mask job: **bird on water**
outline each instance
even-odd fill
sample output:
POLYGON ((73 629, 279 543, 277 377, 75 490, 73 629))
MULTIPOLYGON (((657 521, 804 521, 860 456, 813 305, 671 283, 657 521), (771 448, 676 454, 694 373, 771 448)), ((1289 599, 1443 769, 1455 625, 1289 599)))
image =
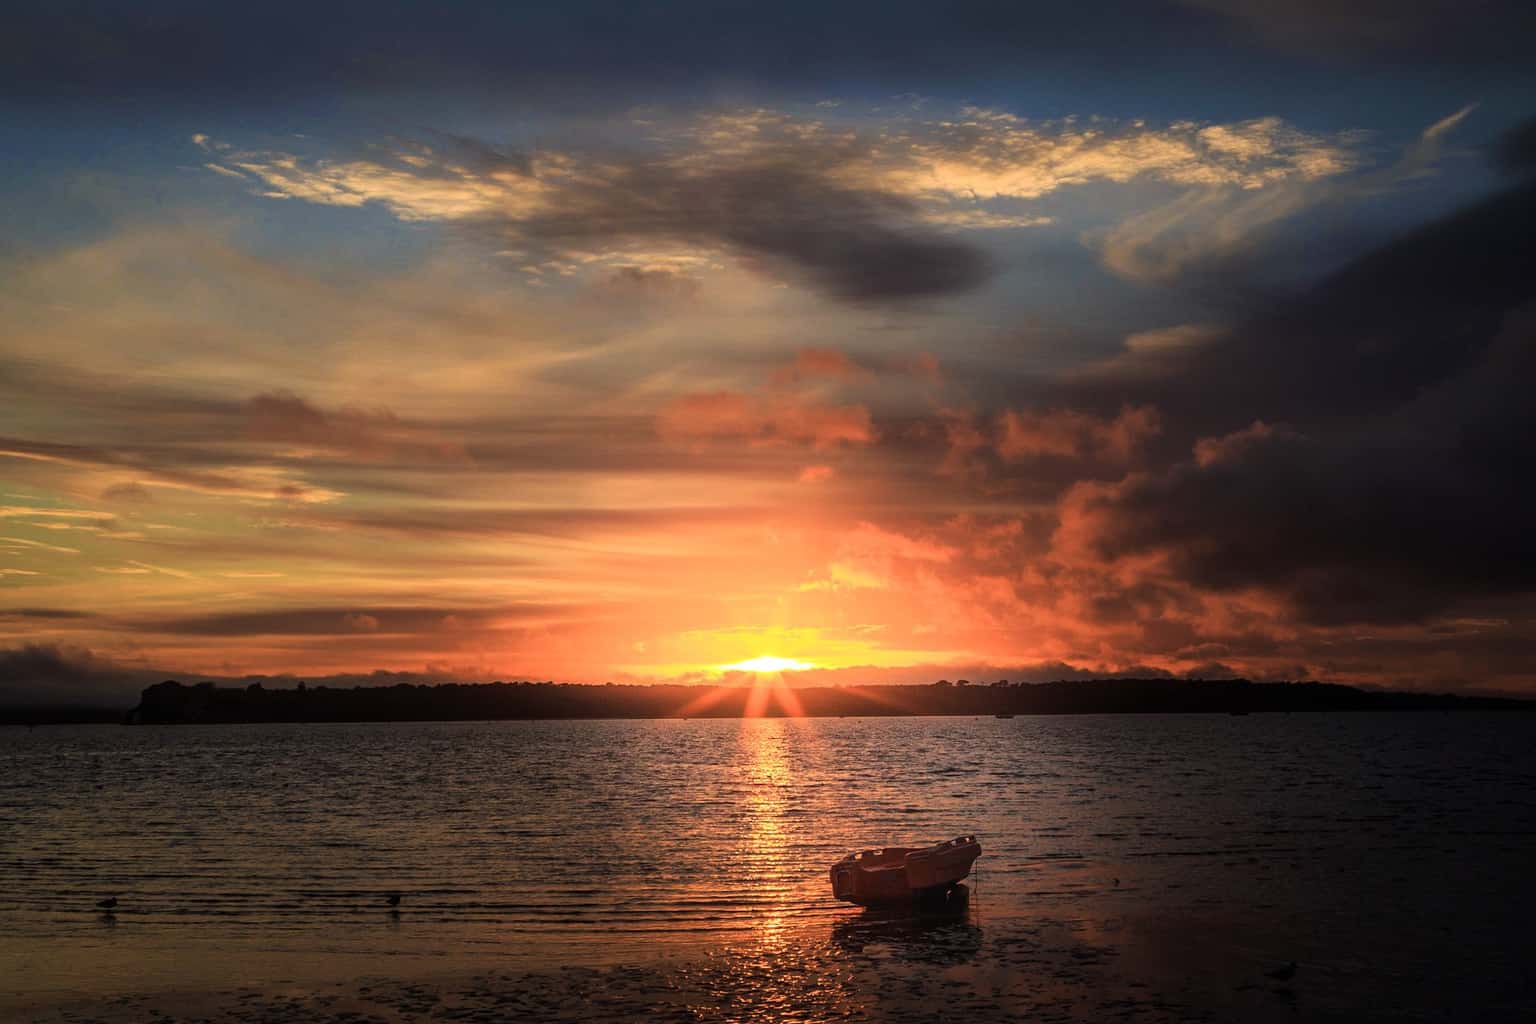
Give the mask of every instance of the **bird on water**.
POLYGON ((115 909, 118 905, 118 901, 115 896, 99 900, 96 904, 97 908, 104 911, 110 911, 115 909))
POLYGON ((1286 965, 1278 969, 1268 973, 1267 977, 1280 982, 1287 982, 1291 980, 1295 977, 1297 970, 1297 962, 1291 961, 1286 965))
POLYGON ((401 893, 392 893, 385 896, 385 901, 388 906, 392 908, 398 908, 402 900, 401 893))

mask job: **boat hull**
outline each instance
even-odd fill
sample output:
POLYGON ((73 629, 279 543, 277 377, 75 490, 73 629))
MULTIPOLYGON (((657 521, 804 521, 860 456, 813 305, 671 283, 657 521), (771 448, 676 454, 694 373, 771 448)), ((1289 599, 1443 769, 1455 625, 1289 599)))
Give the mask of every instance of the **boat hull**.
POLYGON ((890 848, 861 851, 849 855, 832 866, 829 873, 835 898, 858 905, 870 906, 910 902, 948 889, 968 876, 981 848, 974 836, 963 836, 949 841, 922 848, 890 848))

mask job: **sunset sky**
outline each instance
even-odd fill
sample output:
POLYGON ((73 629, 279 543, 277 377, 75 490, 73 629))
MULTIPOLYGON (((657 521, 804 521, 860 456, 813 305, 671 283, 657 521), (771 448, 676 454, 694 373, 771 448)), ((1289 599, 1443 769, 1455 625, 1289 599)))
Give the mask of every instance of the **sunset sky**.
POLYGON ((7 18, 0 78, 0 702, 135 691, 145 678, 410 673, 406 678, 718 681, 740 663, 786 669, 804 683, 1062 678, 1131 671, 1536 693, 1536 533, 1532 532, 1536 269, 1536 16, 1528 4, 1352 2, 630 4, 575 0, 532 14, 514 4, 282 3, 246 8, 151 0, 141 4, 24 4, 7 18))

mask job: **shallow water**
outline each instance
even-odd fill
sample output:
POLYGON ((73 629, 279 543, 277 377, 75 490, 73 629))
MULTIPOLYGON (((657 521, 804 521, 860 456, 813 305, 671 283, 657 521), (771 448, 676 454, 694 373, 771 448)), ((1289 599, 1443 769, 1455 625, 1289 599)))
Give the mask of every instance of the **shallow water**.
POLYGON ((1292 959, 1329 984, 1314 1005, 1476 1003, 1493 1013, 1524 1008, 1521 963, 1536 902, 1536 717, 1516 714, 1412 714, 542 722, 174 727, 62 727, 0 730, 0 955, 14 999, 56 992, 191 987, 399 970, 624 962, 731 947, 828 958, 867 954, 988 971, 1059 931, 1093 957, 1114 956, 1123 971, 1231 992, 1292 959), (968 911, 933 923, 888 920, 830 900, 825 868, 849 849, 932 841, 975 832, 984 846, 968 911), (381 901, 390 890, 404 894, 398 915, 381 901), (109 916, 93 908, 107 894, 121 901, 109 916))

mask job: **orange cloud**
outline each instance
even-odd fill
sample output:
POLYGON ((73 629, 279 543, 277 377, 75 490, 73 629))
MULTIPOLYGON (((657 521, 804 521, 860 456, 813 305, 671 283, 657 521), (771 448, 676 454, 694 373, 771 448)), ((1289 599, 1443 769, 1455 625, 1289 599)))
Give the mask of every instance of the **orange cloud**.
POLYGON ((1086 413, 1065 409, 1042 413, 1008 410, 999 419, 995 444, 998 454, 1007 461, 1043 456, 1100 458, 1120 462, 1128 461, 1140 445, 1160 431, 1160 420, 1155 409, 1141 406, 1124 408, 1114 419, 1106 419, 1086 413))
POLYGON ((1286 427, 1267 424, 1262 421, 1255 421, 1251 425, 1241 430, 1220 437, 1200 438, 1193 447, 1197 466, 1208 467, 1239 460, 1256 445, 1276 437, 1297 436, 1286 427))
POLYGON ((831 466, 818 464, 804 467, 800 472, 797 478, 800 483, 820 483, 831 479, 836 473, 831 466))
POLYGON ((820 379, 839 381, 850 381, 869 376, 868 372, 839 350, 827 348, 804 348, 798 352, 792 364, 777 371, 773 379, 775 384, 788 385, 820 379))
POLYGON ((668 404, 657 417, 657 431, 663 439, 678 441, 741 440, 762 444, 786 443, 807 444, 818 450, 845 445, 867 445, 877 437, 869 410, 861 404, 836 405, 817 402, 794 394, 778 393, 751 395, 735 392, 715 392, 683 396, 668 404))

